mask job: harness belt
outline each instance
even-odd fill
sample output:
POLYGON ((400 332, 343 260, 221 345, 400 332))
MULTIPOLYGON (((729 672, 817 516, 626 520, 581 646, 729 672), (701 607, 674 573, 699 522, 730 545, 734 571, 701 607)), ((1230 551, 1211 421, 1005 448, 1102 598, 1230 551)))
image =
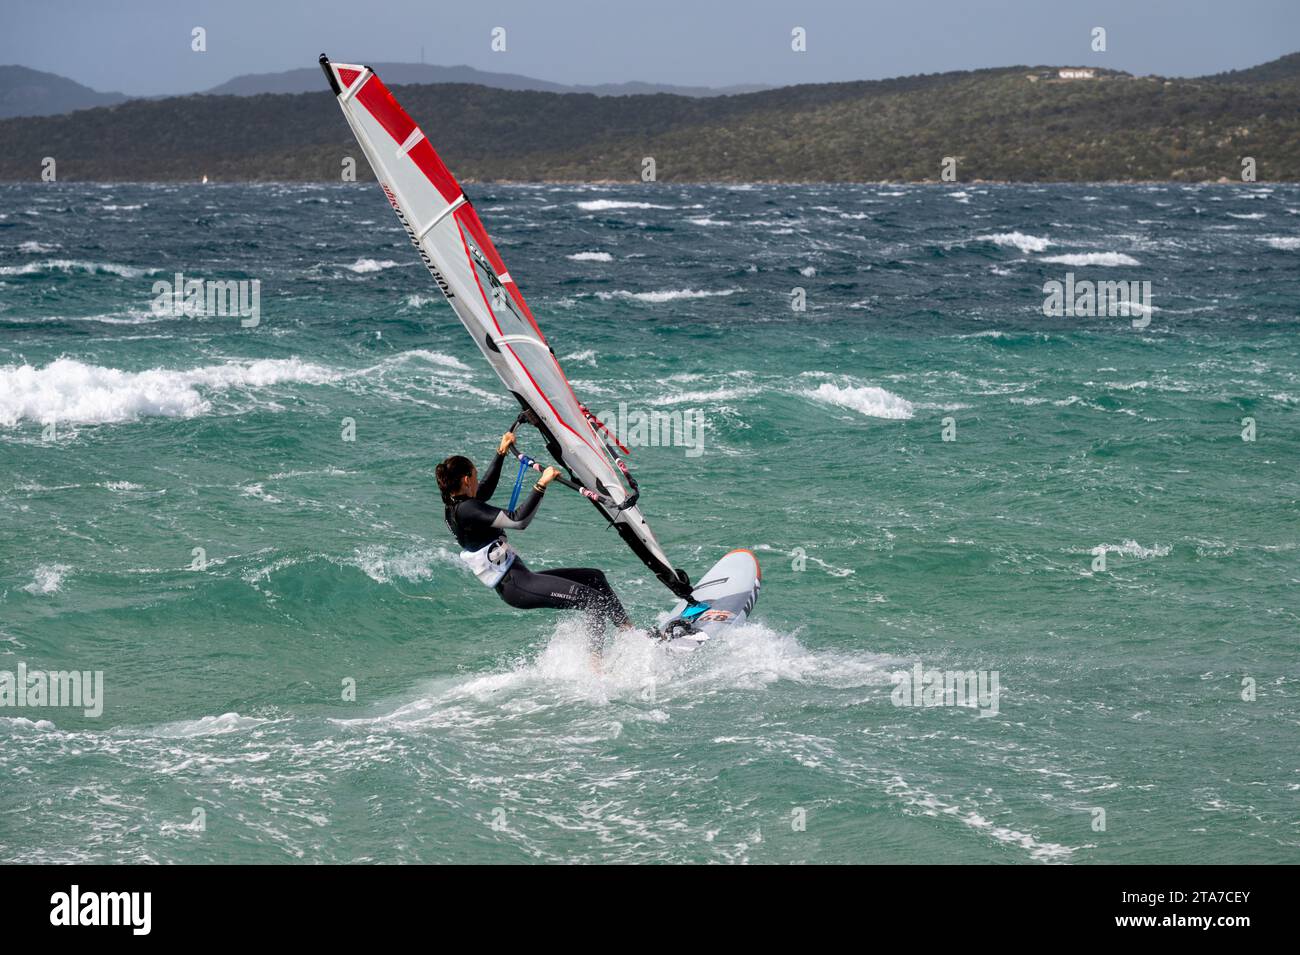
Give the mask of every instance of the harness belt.
POLYGON ((490 588, 495 588, 513 564, 517 556, 516 552, 503 535, 478 550, 462 550, 459 555, 461 559, 484 585, 490 588))

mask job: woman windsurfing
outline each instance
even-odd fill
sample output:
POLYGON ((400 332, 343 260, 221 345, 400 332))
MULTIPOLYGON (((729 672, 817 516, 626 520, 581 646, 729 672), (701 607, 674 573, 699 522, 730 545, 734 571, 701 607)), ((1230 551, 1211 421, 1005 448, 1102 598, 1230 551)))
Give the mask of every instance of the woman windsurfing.
POLYGON ((623 631, 635 628, 601 569, 589 568, 565 568, 536 572, 529 570, 505 537, 505 530, 525 530, 535 515, 548 485, 562 473, 555 467, 547 467, 522 505, 511 511, 488 504, 497 487, 504 458, 516 439, 512 430, 502 436, 495 457, 480 482, 474 463, 462 455, 450 456, 436 467, 436 477, 445 506, 445 521, 462 549, 460 556, 482 583, 495 590, 508 605, 520 609, 577 609, 585 614, 593 645, 597 649, 608 621, 623 631))

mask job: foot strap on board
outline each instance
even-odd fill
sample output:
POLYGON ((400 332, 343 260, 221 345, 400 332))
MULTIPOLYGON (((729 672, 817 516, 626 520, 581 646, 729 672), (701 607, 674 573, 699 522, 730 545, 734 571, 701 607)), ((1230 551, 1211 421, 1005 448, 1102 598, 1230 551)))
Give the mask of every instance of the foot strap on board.
POLYGON ((710 609, 709 605, 701 602, 697 602, 684 609, 679 618, 688 623, 693 623, 697 618, 710 609))

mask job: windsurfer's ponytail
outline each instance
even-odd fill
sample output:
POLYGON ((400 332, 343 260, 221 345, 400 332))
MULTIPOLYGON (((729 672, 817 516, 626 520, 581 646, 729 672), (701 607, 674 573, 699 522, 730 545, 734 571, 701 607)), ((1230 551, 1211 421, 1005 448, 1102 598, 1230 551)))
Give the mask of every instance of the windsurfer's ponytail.
POLYGON ((435 474, 444 504, 450 505, 454 494, 458 493, 465 478, 471 474, 474 468, 472 461, 463 455, 452 455, 436 466, 435 474))

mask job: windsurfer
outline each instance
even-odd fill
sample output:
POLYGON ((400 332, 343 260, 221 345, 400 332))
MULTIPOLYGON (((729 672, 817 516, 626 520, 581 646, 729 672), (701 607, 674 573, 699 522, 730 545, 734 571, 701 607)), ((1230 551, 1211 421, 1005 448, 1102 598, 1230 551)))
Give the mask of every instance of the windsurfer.
POLYGON ((526 567, 506 538, 504 530, 525 530, 535 515, 547 487, 561 472, 554 467, 546 468, 527 499, 515 510, 505 510, 488 503, 497 488, 503 462, 516 436, 509 431, 501 439, 496 454, 480 482, 475 465, 465 456, 453 455, 438 465, 435 472, 445 506, 445 522, 463 549, 460 556, 482 582, 496 591, 507 604, 518 609, 576 609, 584 612, 594 644, 603 638, 606 621, 625 631, 634 626, 602 571, 594 568, 566 568, 535 572, 526 567))

